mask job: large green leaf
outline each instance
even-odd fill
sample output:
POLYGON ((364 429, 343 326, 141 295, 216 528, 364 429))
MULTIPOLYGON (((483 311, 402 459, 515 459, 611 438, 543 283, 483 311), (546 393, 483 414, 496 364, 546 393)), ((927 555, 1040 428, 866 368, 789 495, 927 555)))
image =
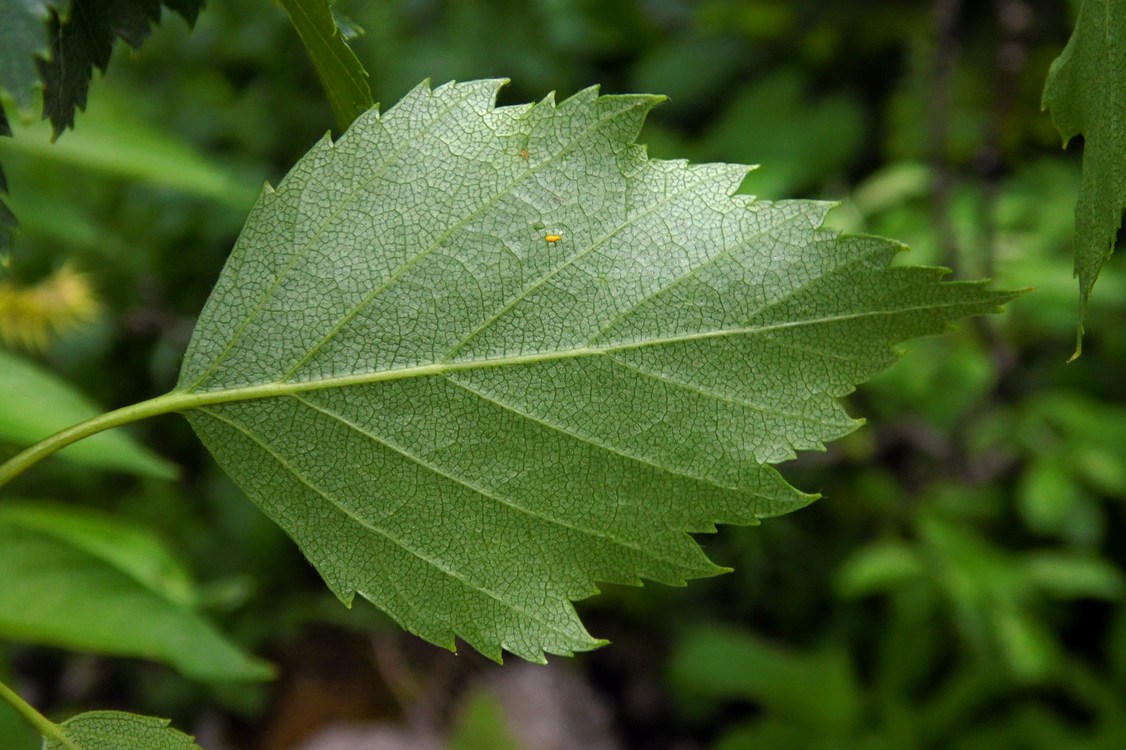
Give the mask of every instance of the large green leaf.
POLYGON ((120 519, 83 509, 6 500, 0 508, 0 638, 163 661, 191 678, 212 681, 266 679, 272 675, 271 667, 240 650, 190 607, 194 591, 180 566, 154 537, 120 519))
POLYGON ((596 581, 638 583, 641 577, 672 584, 721 572, 688 535, 725 523, 750 523, 803 506, 815 498, 795 491, 769 466, 856 428, 836 399, 893 360, 892 341, 943 330, 951 318, 989 311, 1011 297, 971 284, 938 284, 942 270, 885 267, 900 247, 886 240, 819 231, 827 204, 759 201, 732 194, 748 171, 744 166, 651 160, 633 141, 656 96, 604 96, 586 89, 565 102, 494 108, 498 80, 417 88, 388 112, 365 114, 337 143, 324 139, 259 200, 198 323, 173 398, 226 471, 292 536, 342 601, 358 592, 427 640, 453 647, 455 635, 496 659, 503 649, 532 660, 599 645, 580 624, 570 601, 596 594, 596 581))
MULTIPOLYGON (((77 715, 63 722, 59 728, 77 750, 200 750, 193 738, 170 727, 167 720, 116 711, 93 711, 77 715)), ((44 739, 43 750, 72 750, 58 740, 44 739)))
MULTIPOLYGON (((0 348, 0 436, 0 441, 26 446, 46 438, 56 432, 98 415, 103 411, 85 395, 50 371, 0 348)), ((97 435, 60 451, 60 457, 80 464, 164 479, 174 479, 178 473, 177 467, 137 442, 120 430, 97 435)))
POLYGON ((1043 107, 1051 109, 1052 118, 1065 143, 1078 134, 1084 136, 1082 179, 1076 211, 1075 271, 1080 287, 1080 311, 1079 346, 1082 338, 1082 322, 1091 292, 1103 266, 1113 252, 1126 201, 1126 0, 1083 0, 1073 34, 1062 54, 1053 63, 1048 75, 1043 96, 1043 107))

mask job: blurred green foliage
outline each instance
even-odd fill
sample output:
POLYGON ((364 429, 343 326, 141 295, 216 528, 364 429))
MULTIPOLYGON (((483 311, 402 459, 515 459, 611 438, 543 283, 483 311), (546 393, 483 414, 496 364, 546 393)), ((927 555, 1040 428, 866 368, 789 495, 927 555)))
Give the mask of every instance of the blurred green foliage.
MULTIPOLYGON (((766 198, 815 197, 841 201, 830 220, 842 229, 888 235, 913 246, 898 262, 947 265, 960 278, 994 277, 998 287, 1036 287, 1004 314, 916 344, 900 363, 852 397, 852 413, 869 418, 868 426, 821 454, 803 456, 782 470, 798 487, 826 495, 811 509, 703 539, 712 558, 736 572, 683 589, 613 587, 583 607, 594 632, 615 644, 561 666, 583 673, 611 706, 623 746, 722 748, 1118 748, 1126 746, 1126 554, 1117 540, 1126 528, 1126 336, 1126 272, 1111 261, 1090 304, 1083 358, 1069 365, 1076 316, 1071 234, 1080 167, 1039 109, 1046 69, 1065 44, 1077 4, 1059 0, 814 2, 762 0, 387 0, 377 3, 340 0, 335 10, 366 32, 351 41, 378 101, 393 102, 419 81, 509 76, 506 101, 524 101, 600 83, 606 93, 642 90, 672 95, 640 137, 657 157, 758 162, 742 189, 766 198)), ((88 113, 51 148, 21 130, 2 153, 13 202, 24 225, 12 258, 12 278, 29 285, 70 261, 91 277, 102 314, 34 356, 102 404, 120 405, 169 390, 193 323, 261 181, 276 180, 335 120, 300 42, 281 10, 255 0, 232 0, 206 6, 193 32, 170 16, 136 55, 118 48, 106 79, 93 82, 88 113)), ((217 471, 182 421, 162 419, 138 427, 146 445, 183 468, 183 483, 111 474, 57 460, 17 480, 12 495, 55 498, 119 513, 143 525, 188 563, 207 615, 245 648, 269 657, 306 642, 311 631, 381 633, 388 624, 369 607, 337 607, 288 541, 217 471)), ((45 707, 62 713, 101 704, 172 717, 182 730, 217 723, 261 736, 288 684, 242 688, 192 683, 151 664, 99 660, 96 675, 73 687, 84 658, 47 650, 9 647, 0 666, 45 707)), ((494 708, 470 698, 455 722, 459 746, 487 733, 494 708)), ((0 709, 0 747, 32 747, 11 724, 0 709)), ((230 731, 229 747, 260 747, 230 731)))

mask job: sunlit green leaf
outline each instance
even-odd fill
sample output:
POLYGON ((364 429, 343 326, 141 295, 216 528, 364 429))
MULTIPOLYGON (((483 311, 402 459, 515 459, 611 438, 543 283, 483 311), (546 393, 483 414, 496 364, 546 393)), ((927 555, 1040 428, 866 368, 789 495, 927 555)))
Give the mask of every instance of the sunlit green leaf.
POLYGON ((952 318, 991 311, 1011 296, 966 283, 940 283, 941 269, 886 267, 900 246, 880 238, 840 236, 818 228, 829 206, 810 202, 772 203, 734 195, 747 167, 651 160, 633 140, 658 96, 604 96, 588 89, 563 102, 495 108, 496 80, 418 88, 385 114, 365 114, 340 141, 322 140, 257 204, 203 313, 184 361, 175 397, 212 453, 258 504, 292 536, 342 601, 361 593, 417 635, 452 648, 455 635, 494 658, 504 649, 533 660, 599 645, 578 620, 570 601, 595 594, 597 581, 637 583, 642 577, 671 584, 720 572, 688 535, 725 523, 747 524, 803 506, 814 498, 794 490, 769 466, 855 429, 837 399, 894 359, 893 341, 944 330, 952 318))

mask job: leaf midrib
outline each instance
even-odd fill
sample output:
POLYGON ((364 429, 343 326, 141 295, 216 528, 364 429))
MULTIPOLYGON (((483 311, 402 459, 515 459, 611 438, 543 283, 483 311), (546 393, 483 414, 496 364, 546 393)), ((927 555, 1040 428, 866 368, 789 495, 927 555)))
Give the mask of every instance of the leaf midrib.
POLYGON ((913 305, 763 325, 726 328, 616 343, 605 346, 585 346, 559 350, 472 360, 448 361, 301 381, 275 381, 231 387, 200 390, 175 389, 164 397, 168 411, 185 411, 204 406, 289 395, 305 392, 448 374, 481 369, 537 364, 559 360, 605 355, 624 351, 733 336, 768 334, 775 331, 860 319, 960 307, 966 304, 962 299, 948 302, 913 305))

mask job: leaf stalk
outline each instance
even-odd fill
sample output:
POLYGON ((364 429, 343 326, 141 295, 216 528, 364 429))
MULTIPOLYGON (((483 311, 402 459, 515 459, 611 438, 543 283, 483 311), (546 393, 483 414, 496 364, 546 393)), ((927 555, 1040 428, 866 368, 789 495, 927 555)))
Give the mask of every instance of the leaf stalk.
POLYGON ((185 394, 174 392, 102 414, 96 417, 63 430, 24 450, 0 466, 0 487, 40 461, 77 441, 102 431, 127 424, 142 419, 174 411, 183 399, 185 394))
POLYGON ((68 750, 81 750, 62 730, 60 726, 49 720, 5 684, 0 681, 0 697, 6 702, 43 736, 59 744, 68 750))

